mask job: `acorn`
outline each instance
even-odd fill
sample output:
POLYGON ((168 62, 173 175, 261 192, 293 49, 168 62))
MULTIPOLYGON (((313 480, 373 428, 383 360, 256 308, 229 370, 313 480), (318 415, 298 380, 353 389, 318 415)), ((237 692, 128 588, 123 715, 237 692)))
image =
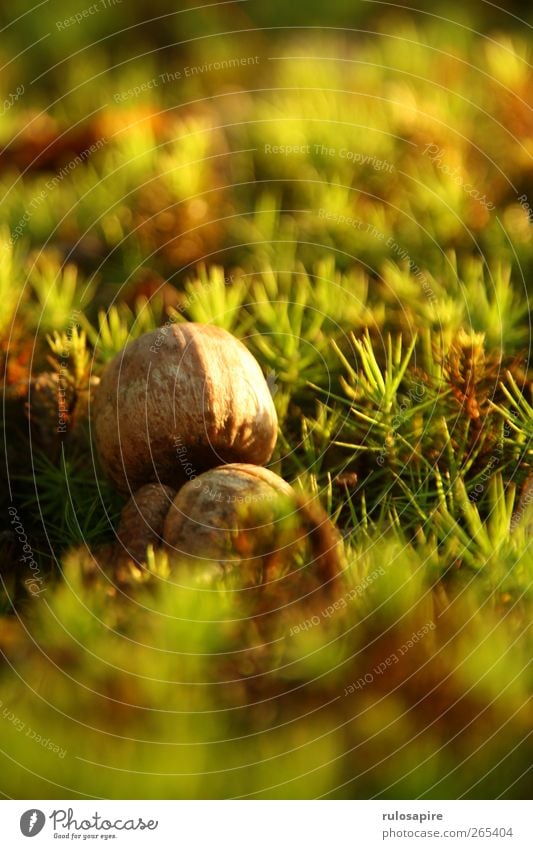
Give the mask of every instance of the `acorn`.
POLYGON ((277 580, 280 576, 298 572, 297 561, 309 564, 321 584, 331 583, 341 572, 339 536, 322 508, 306 500, 281 478, 268 469, 248 464, 228 464, 208 471, 183 486, 177 493, 167 513, 163 527, 163 539, 170 556, 177 560, 209 560, 219 565, 225 574, 244 563, 254 565, 252 582, 255 586, 277 580))
POLYGON ((226 331, 213 325, 193 323, 168 324, 145 334, 126 346, 106 367, 94 396, 92 414, 96 446, 105 472, 121 492, 134 491, 146 483, 157 482, 177 488, 192 477, 220 464, 240 462, 262 465, 270 460, 277 437, 277 417, 271 393, 257 361, 242 343, 226 331))
POLYGON ((133 494, 122 510, 120 522, 117 530, 118 552, 119 558, 128 557, 132 559, 139 565, 146 561, 146 552, 148 545, 152 545, 154 549, 161 545, 164 521, 176 493, 176 489, 160 484, 146 484, 133 494))
POLYGON ((264 513, 271 518, 273 503, 277 495, 290 496, 294 491, 284 480, 268 469, 250 464, 229 464, 210 470, 184 485, 176 494, 164 521, 163 538, 168 548, 178 554, 223 562, 232 552, 232 536, 237 532, 244 512, 264 513))

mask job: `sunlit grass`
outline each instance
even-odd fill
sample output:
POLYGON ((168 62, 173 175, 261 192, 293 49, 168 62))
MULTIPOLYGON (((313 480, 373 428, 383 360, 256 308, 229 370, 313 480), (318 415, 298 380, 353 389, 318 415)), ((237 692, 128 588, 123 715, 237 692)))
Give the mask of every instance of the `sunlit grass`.
MULTIPOLYGON (((520 797, 526 795, 531 595, 531 486, 533 437, 528 304, 533 268, 533 230, 515 189, 529 179, 529 126, 524 100, 532 77, 523 40, 500 35, 482 47, 472 35, 454 41, 404 23, 393 38, 361 38, 356 44, 318 35, 277 47, 285 58, 254 66, 250 78, 197 76, 184 84, 182 103, 170 84, 115 105, 112 96, 158 73, 152 63, 103 75, 107 107, 84 123, 81 147, 103 138, 98 150, 47 189, 71 153, 24 173, 8 158, 0 173, 3 227, 0 240, 0 316, 6 384, 10 492, 46 582, 42 596, 31 598, 13 524, 5 522, 0 633, 2 701, 67 752, 58 759, 0 720, 2 791, 10 796, 211 797, 520 797), (250 593, 240 572, 225 578, 208 563, 196 574, 150 549, 145 570, 119 563, 112 547, 121 504, 97 466, 86 410, 103 368, 128 342, 161 324, 191 320, 216 324, 237 335, 259 360, 274 397, 281 429, 271 467, 327 510, 344 542, 344 573, 332 593, 301 607, 287 589, 279 615, 265 615, 263 595, 250 593), (61 419, 60 392, 68 394, 68 412, 61 419), (296 153, 272 152, 296 144, 296 153)), ((49 128, 60 135, 84 106, 96 109, 93 92, 51 111, 49 128)), ((22 100, 6 115, 3 142, 23 128, 29 116, 22 100)), ((87 66, 64 69, 69 81, 81 82, 87 66)), ((301 590, 314 565, 302 562, 301 590)))

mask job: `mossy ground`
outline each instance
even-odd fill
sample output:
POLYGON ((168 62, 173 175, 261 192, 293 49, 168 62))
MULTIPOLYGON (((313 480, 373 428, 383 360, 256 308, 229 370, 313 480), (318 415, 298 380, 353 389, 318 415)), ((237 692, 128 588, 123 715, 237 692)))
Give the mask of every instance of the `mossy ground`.
MULTIPOLYGON (((112 8, 106 22, 93 20, 89 45, 14 98, 23 71, 18 61, 5 76, 1 139, 0 325, 5 383, 5 454, 0 611, 0 790, 10 797, 245 797, 518 798, 527 796, 530 751, 531 465, 530 279, 533 271, 531 74, 523 30, 491 30, 487 37, 454 25, 398 15, 366 23, 382 33, 248 31, 245 10, 237 23, 205 14, 205 30, 246 30, 214 39, 197 37, 201 23, 190 26, 191 45, 111 64, 111 45, 91 43, 118 24, 112 8), (213 321, 242 339, 259 361, 273 390, 281 431, 272 468, 325 507, 345 540, 345 573, 333 596, 315 591, 305 604, 280 584, 277 616, 238 581, 197 579, 156 552, 143 575, 134 569, 117 574, 108 552, 122 503, 106 481, 93 454, 87 409, 94 384, 106 362, 131 339, 167 321, 213 321)), ((69 29, 69 52, 88 34, 81 25, 69 29)), ((45 41, 33 67, 54 65, 45 41)))

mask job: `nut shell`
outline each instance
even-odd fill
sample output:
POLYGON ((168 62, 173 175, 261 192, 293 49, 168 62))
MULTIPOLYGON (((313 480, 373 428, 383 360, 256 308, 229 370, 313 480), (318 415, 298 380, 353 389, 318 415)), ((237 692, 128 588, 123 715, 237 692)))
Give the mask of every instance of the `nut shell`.
POLYGON ((147 545, 151 544, 155 547, 161 544, 164 521, 176 493, 176 489, 160 484, 147 484, 139 489, 129 500, 123 508, 117 534, 118 542, 120 547, 119 556, 128 556, 140 564, 145 561, 147 545))
POLYGON ((271 394, 257 361, 242 343, 226 331, 213 325, 189 323, 167 325, 145 334, 125 347, 107 366, 94 396, 92 414, 96 444, 103 467, 118 489, 123 492, 135 490, 146 483, 156 481, 176 487, 206 470, 223 463, 242 462, 264 465, 270 458, 277 438, 277 417, 271 394))
POLYGON ((317 500, 298 493, 279 477, 266 469, 246 464, 229 464, 206 472, 196 480, 188 483, 177 493, 164 521, 163 533, 164 545, 174 566, 199 576, 204 573, 206 561, 212 561, 211 578, 221 578, 229 591, 236 592, 245 605, 246 616, 253 618, 261 634, 267 639, 271 622, 279 629, 281 620, 291 621, 296 614, 299 621, 323 609, 325 599, 339 598, 342 582, 343 560, 341 538, 317 500))
POLYGON ((273 506, 277 497, 294 495, 292 488, 281 478, 267 469, 249 464, 229 464, 211 470, 183 486, 176 495, 164 521, 163 538, 165 543, 175 554, 215 560, 224 563, 236 559, 232 538, 242 524, 244 512, 249 518, 255 514, 258 518, 257 532, 261 532, 269 523, 269 504, 273 506))

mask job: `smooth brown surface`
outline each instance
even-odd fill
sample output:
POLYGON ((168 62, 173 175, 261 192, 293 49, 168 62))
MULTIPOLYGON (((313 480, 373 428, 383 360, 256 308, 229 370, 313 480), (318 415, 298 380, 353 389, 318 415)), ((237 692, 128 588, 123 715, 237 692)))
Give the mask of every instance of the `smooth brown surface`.
POLYGON ((161 484, 149 484, 140 488, 130 499, 123 508, 117 534, 119 546, 119 553, 130 557, 139 563, 145 562, 147 545, 152 544, 155 548, 162 543, 163 526, 165 518, 176 494, 175 489, 161 484))
POLYGON ((262 464, 270 459, 277 438, 277 418, 271 394, 257 361, 240 341, 227 332, 213 325, 184 323, 171 324, 148 333, 126 346, 105 369, 94 398, 92 414, 96 443, 103 467, 120 491, 130 492, 149 482, 157 481, 177 487, 209 468, 224 463, 239 462, 262 464))
POLYGON ((233 537, 245 520, 248 530, 252 526, 255 536, 262 539, 266 530, 274 540, 276 530, 269 522, 275 515, 277 497, 282 496, 296 497, 294 491, 282 478, 264 468, 246 464, 229 464, 211 470, 183 486, 176 495, 164 521, 163 538, 168 548, 177 555, 215 560, 225 564, 237 559, 233 544, 233 537), (253 522, 253 516, 257 517, 257 528, 253 522))

